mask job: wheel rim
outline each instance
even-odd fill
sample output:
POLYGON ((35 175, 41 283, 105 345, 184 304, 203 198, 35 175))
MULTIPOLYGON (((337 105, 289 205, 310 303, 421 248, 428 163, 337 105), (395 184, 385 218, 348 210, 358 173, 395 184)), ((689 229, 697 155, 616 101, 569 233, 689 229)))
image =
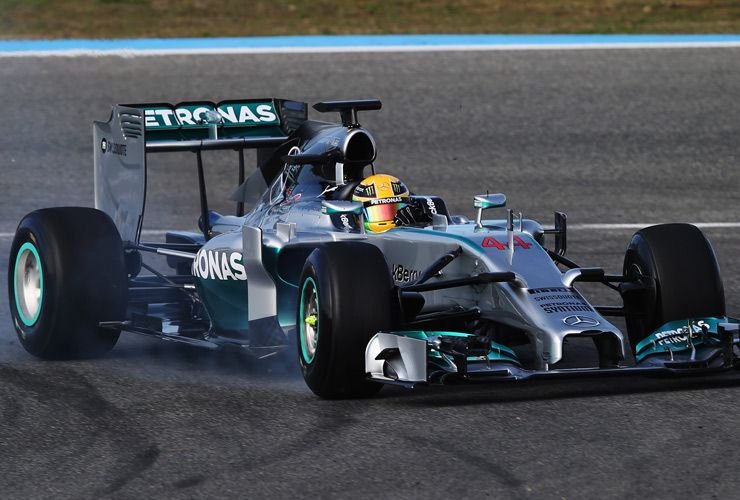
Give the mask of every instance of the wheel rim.
POLYGON ((31 242, 26 242, 20 248, 16 257, 14 275, 14 297, 19 318, 27 327, 35 324, 41 312, 43 297, 43 272, 40 258, 36 248, 31 242))
POLYGON ((632 262, 629 266, 626 273, 625 274, 629 277, 639 277, 644 276, 641 267, 636 262, 632 262))
POLYGON ((309 277, 304 283, 301 293, 299 316, 300 320, 299 330, 302 355, 305 363, 311 363, 315 357, 318 344, 319 330, 319 303, 317 287, 313 279, 309 277))

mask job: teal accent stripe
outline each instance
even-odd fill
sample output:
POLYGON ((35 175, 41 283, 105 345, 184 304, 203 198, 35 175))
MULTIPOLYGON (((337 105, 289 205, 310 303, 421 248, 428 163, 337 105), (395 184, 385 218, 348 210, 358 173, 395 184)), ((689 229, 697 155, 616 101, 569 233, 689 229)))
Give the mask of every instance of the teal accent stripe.
POLYGON ((14 296, 17 311, 20 319, 27 326, 33 326, 37 321, 43 306, 44 287, 43 276, 43 270, 40 257, 36 248, 32 243, 26 242, 19 248, 15 262, 13 274, 14 296), (23 254, 26 250, 30 251, 36 260, 38 266, 40 279, 40 299, 39 306, 35 314, 32 318, 27 318, 24 314, 20 307, 18 297, 18 290, 16 276, 20 259, 23 254))
MULTIPOLYGON (((427 340, 431 337, 472 337, 474 334, 460 332, 446 331, 428 331, 417 330, 413 331, 395 331, 389 332, 395 335, 422 340, 427 340)), ((502 361, 515 363, 520 365, 517 355, 513 350, 506 346, 491 341, 491 346, 492 351, 488 354, 488 359, 492 361, 502 361)), ((428 352, 431 357, 441 357, 440 352, 433 350, 428 352)), ((469 357, 468 360, 477 360, 477 357, 469 357)))
POLYGON ((308 364, 312 363, 318 349, 318 341, 320 316, 318 288, 314 280, 310 277, 305 281, 301 290, 299 311, 300 324, 298 325, 299 329, 299 334, 303 359, 308 364), (306 288, 310 281, 315 291, 317 308, 317 322, 316 327, 317 347, 312 356, 309 356, 306 343, 305 334, 304 298, 306 288))

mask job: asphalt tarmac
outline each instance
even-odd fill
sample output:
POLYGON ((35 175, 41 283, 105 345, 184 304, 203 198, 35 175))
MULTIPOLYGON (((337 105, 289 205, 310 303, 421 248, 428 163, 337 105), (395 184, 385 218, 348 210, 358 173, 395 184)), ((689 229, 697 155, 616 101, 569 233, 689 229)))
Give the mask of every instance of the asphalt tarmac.
MULTIPOLYGON (((504 498, 736 498, 740 493, 740 373, 716 377, 603 379, 406 390, 387 387, 376 400, 322 401, 310 394, 293 363, 254 361, 236 354, 206 352, 126 335, 108 357, 96 361, 44 362, 32 358, 18 344, 10 320, 6 291, 0 294, 0 496, 10 498, 270 497, 411 498, 489 497, 504 498)), ((361 114, 361 122, 374 132, 379 146, 378 169, 401 176, 415 192, 441 194, 454 211, 472 215, 472 195, 486 190, 507 192, 511 206, 548 223, 554 210, 567 211, 571 225, 569 257, 583 264, 618 272, 632 230, 577 227, 585 223, 740 222, 740 49, 414 53, 3 59, 0 69, 0 280, 5 283, 10 237, 22 215, 38 207, 93 204, 91 121, 107 119, 111 103, 277 96, 312 102, 329 99, 379 97, 384 109, 361 114)), ((198 200, 193 157, 184 154, 151 161, 146 226, 152 229, 195 227, 198 200)), ((723 271, 729 314, 740 317, 740 227, 706 229, 723 271)), ((210 199, 218 210, 232 210, 227 200, 237 178, 230 154, 206 155, 210 199)), ((595 303, 605 303, 611 296, 595 290, 595 303)))

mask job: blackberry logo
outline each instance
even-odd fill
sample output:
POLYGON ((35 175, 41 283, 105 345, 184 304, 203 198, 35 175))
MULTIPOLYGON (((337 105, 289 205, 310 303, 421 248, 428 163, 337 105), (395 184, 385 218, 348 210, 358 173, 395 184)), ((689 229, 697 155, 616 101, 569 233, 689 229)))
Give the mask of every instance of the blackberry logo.
POLYGON ((408 269, 401 265, 394 265, 392 268, 392 275, 394 280, 399 283, 408 283, 414 281, 419 277, 420 273, 419 271, 408 269))
POLYGON ((438 214, 435 203, 434 202, 431 198, 426 198, 426 203, 431 214, 438 214))

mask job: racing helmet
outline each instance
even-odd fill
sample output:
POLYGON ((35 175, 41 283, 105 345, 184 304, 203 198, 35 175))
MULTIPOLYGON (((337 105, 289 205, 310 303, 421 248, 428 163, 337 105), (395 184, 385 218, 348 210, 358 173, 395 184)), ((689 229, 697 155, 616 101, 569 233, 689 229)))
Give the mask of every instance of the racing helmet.
POLYGON ((407 205, 409 192, 405 184, 394 176, 385 174, 376 174, 366 178, 354 189, 352 201, 363 203, 364 207, 363 211, 365 228, 369 231, 376 232, 383 232, 395 227, 394 219, 398 210, 407 205))

